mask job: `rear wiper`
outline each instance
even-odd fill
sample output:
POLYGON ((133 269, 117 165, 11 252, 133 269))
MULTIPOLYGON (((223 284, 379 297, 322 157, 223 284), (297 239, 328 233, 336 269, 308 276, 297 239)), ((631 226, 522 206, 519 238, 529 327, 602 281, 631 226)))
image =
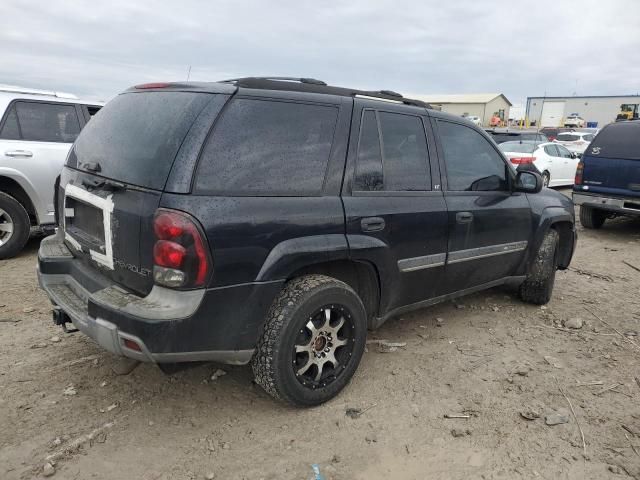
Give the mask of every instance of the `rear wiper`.
POLYGON ((89 190, 100 188, 104 190, 115 191, 122 190, 126 190, 126 185, 121 183, 108 180, 93 180, 83 179, 81 184, 89 190))

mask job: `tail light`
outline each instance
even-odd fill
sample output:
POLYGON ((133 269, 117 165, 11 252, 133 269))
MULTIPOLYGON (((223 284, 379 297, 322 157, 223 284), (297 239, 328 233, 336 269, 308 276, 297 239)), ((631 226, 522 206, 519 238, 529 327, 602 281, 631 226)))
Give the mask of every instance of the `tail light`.
POLYGON ((584 164, 583 161, 580 161, 577 166, 574 182, 575 185, 582 185, 583 181, 584 164))
POLYGON ((161 285, 172 288, 196 288, 205 286, 212 270, 212 266, 207 241, 201 228, 195 219, 183 212, 165 209, 158 209, 154 218, 154 230, 156 241, 153 251, 154 263, 153 273, 155 283, 161 285))
POLYGON ((149 83, 136 85, 134 88, 139 89, 147 89, 166 88, 172 85, 171 84, 166 82, 156 82, 152 83, 149 83))
POLYGON ((515 157, 510 159, 510 162, 515 165, 532 164, 533 164, 536 159, 536 157, 515 157))

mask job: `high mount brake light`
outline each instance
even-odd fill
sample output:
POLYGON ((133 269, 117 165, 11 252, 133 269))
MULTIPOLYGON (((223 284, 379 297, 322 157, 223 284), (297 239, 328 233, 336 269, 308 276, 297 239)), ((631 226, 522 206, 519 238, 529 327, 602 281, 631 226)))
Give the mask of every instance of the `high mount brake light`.
POLYGON ((510 162, 515 165, 532 164, 533 164, 536 159, 536 157, 515 157, 510 159, 510 162))
POLYGON ((208 251, 208 247, 206 239, 196 220, 186 213, 167 209, 158 209, 154 218, 154 230, 156 241, 153 251, 154 263, 154 281, 161 285, 174 288, 195 288, 205 286, 212 270, 212 265, 208 251))
POLYGON ((133 88, 140 89, 147 89, 166 88, 172 85, 171 84, 167 82, 157 82, 153 83, 149 83, 137 85, 133 88))

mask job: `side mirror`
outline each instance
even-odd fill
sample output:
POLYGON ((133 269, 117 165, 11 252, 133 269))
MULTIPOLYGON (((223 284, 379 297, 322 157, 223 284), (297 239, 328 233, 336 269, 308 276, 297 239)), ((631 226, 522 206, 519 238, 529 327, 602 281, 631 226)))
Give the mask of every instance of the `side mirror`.
POLYGON ((537 193, 541 191, 543 186, 543 182, 542 178, 538 173, 530 171, 519 171, 516 176, 515 185, 514 191, 520 192, 531 193, 537 193))
POLYGON ((573 159, 578 158, 577 154, 574 152, 570 152, 570 159, 571 157, 573 159))

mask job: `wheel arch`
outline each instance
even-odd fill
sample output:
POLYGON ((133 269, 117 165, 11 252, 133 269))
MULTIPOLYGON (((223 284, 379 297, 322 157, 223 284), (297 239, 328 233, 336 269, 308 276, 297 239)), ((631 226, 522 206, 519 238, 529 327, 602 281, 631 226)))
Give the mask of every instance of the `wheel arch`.
POLYGON ((32 226, 38 224, 38 218, 37 211, 30 196, 20 183, 13 178, 4 175, 0 175, 0 190, 16 199, 25 209, 29 215, 30 222, 32 226))

